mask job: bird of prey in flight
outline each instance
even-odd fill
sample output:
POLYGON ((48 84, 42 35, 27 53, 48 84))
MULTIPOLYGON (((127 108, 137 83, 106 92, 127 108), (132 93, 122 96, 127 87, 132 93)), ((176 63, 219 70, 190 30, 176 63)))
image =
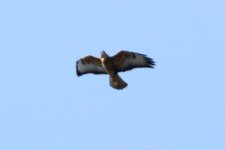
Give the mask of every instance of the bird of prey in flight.
POLYGON ((155 64, 154 60, 150 58, 143 54, 134 52, 126 51, 122 50, 115 55, 111 57, 104 51, 101 52, 100 58, 96 58, 96 57, 90 55, 80 59, 76 62, 76 72, 78 76, 89 73, 98 74, 108 74, 109 78, 110 86, 116 89, 121 89, 125 88, 128 84, 118 75, 119 72, 123 72, 134 69, 135 68, 154 68, 155 64))

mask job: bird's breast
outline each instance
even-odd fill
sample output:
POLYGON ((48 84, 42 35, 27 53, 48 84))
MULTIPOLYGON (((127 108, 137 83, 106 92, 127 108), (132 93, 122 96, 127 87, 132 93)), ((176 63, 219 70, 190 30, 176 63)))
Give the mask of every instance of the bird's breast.
POLYGON ((101 59, 101 63, 104 68, 106 67, 105 63, 105 61, 106 63, 105 58, 101 58, 100 61, 101 59))

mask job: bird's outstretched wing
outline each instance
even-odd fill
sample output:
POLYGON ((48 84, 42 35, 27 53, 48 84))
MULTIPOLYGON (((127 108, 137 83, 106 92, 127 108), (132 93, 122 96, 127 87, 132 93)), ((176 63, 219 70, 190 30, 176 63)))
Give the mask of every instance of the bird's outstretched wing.
POLYGON ((80 76, 84 74, 90 73, 97 74, 106 74, 106 70, 103 67, 101 63, 100 59, 97 58, 92 56, 87 56, 83 58, 78 60, 76 63, 76 72, 78 76, 80 76))
POLYGON ((125 51, 121 51, 112 57, 111 58, 112 61, 116 70, 116 72, 127 71, 136 68, 141 68, 145 67, 150 68, 154 68, 155 62, 150 58, 143 54, 138 53, 134 52, 125 51))

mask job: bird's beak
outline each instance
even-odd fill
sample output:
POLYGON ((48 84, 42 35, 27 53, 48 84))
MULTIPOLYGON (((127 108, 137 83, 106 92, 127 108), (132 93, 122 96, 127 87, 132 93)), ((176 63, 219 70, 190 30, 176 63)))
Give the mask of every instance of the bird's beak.
POLYGON ((105 53, 104 49, 102 52, 101 50, 101 54, 104 54, 105 53))
POLYGON ((104 49, 103 51, 100 52, 102 53, 100 53, 102 57, 105 53, 104 49))

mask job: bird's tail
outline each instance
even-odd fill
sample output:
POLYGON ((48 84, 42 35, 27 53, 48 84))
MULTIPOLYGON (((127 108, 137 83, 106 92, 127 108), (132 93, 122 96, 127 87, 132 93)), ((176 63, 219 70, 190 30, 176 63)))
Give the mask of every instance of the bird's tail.
POLYGON ((110 82, 110 86, 114 88, 120 90, 118 89, 122 89, 125 88, 128 84, 118 75, 114 76, 116 77, 109 77, 110 82))

